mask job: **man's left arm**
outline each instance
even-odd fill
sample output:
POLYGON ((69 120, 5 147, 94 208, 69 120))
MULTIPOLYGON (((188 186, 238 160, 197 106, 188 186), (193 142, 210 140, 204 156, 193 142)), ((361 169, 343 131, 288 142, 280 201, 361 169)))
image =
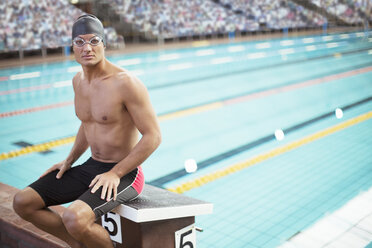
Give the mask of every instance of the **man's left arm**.
POLYGON ((130 172, 144 162, 155 150, 159 145, 161 141, 161 133, 157 117, 150 100, 148 92, 145 86, 136 78, 130 77, 130 81, 125 89, 127 89, 125 97, 125 105, 135 125, 141 134, 143 136, 131 151, 128 156, 118 163, 111 171, 116 173, 120 178, 130 172))
POLYGON ((143 163, 155 150, 159 145, 161 141, 161 134, 159 125, 156 114, 152 106, 148 92, 145 86, 137 78, 129 76, 125 85, 125 92, 124 103, 135 125, 141 134, 142 136, 138 143, 134 147, 128 155, 111 169, 110 171, 99 175, 93 180, 90 186, 95 186, 91 189, 93 194, 101 185, 103 187, 101 198, 110 200, 113 192, 114 200, 116 200, 117 188, 120 182, 120 178, 127 174, 143 163))

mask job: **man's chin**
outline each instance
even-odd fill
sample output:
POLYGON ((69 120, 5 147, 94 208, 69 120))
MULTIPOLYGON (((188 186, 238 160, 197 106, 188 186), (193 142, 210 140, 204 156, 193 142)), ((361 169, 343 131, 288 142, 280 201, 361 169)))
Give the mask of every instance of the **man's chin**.
POLYGON ((84 60, 80 61, 80 64, 83 66, 91 67, 96 65, 98 62, 94 60, 84 60))

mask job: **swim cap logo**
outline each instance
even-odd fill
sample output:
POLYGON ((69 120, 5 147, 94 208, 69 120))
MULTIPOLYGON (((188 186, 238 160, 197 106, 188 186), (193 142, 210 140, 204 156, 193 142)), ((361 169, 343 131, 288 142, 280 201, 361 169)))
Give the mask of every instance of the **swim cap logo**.
POLYGON ((80 35, 90 34, 94 34, 102 38, 104 44, 106 47, 106 42, 105 38, 103 25, 99 19, 93 15, 83 15, 78 18, 73 25, 72 32, 72 40, 76 37, 80 35))

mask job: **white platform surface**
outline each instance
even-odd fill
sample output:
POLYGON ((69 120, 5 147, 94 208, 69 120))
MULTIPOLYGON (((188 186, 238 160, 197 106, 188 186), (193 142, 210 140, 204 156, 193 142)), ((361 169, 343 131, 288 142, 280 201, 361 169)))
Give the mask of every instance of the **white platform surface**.
POLYGON ((213 204, 178 194, 146 184, 145 187, 141 195, 136 199, 127 204, 119 206, 113 211, 128 219, 138 223, 152 221, 186 217, 208 214, 213 213, 213 204))

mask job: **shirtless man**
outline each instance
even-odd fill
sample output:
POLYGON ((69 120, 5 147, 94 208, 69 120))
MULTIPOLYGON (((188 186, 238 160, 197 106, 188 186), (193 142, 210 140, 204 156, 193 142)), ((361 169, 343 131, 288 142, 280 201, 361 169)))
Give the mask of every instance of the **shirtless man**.
POLYGON ((76 74, 72 81, 75 94, 75 107, 76 115, 81 121, 74 145, 66 159, 47 170, 38 180, 15 195, 13 205, 16 212, 24 219, 32 223, 39 228, 56 236, 65 241, 72 247, 104 248, 113 246, 108 233, 103 227, 95 223, 96 219, 124 202, 135 198, 141 193, 144 183, 141 165, 159 145, 161 140, 160 130, 156 115, 150 102, 148 93, 144 85, 133 75, 109 62, 104 55, 105 43, 102 23, 94 15, 83 15, 74 23, 72 36, 73 40, 73 49, 76 61, 81 64, 83 71, 76 74), (72 167, 73 163, 85 152, 89 146, 91 150, 91 158, 82 165, 72 167), (49 206, 62 204, 73 201, 61 216, 48 208, 49 206), (139 140, 138 132, 142 134, 139 140))

